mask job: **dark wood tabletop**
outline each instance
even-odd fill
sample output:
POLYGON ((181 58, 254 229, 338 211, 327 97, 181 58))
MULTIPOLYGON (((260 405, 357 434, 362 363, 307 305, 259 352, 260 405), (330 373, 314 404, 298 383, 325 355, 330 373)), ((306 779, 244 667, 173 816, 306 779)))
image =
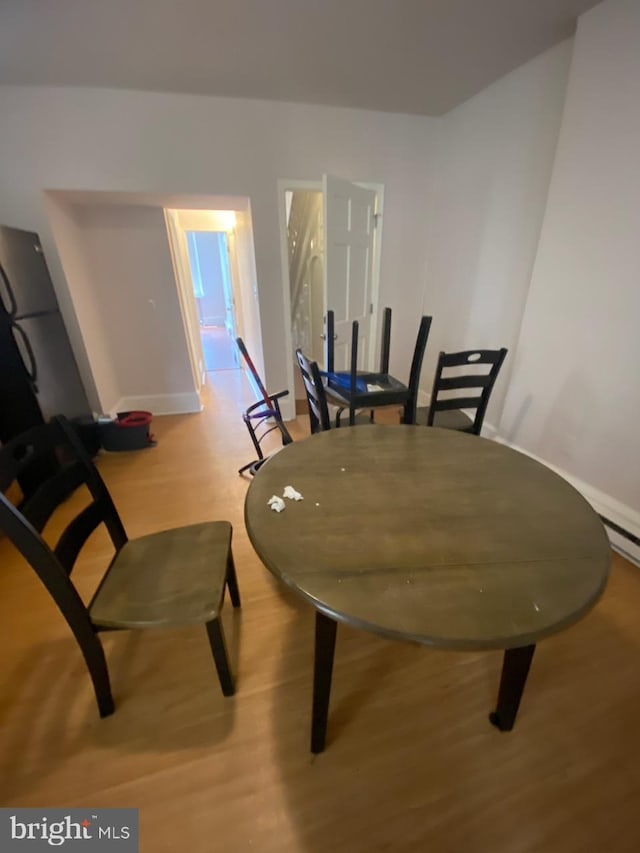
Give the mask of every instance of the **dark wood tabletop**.
POLYGON ((396 638, 449 649, 505 649, 496 706, 488 720, 503 732, 513 728, 538 640, 572 624, 594 605, 606 585, 611 552, 604 528, 596 513, 573 487, 545 466, 499 443, 452 430, 410 425, 362 425, 330 430, 285 447, 264 465, 249 486, 245 506, 245 521, 252 544, 268 569, 316 607, 311 742, 313 754, 325 749, 337 625, 340 621, 396 638), (302 493, 303 501, 285 500, 285 509, 277 514, 267 504, 272 495, 282 496, 287 485, 302 493))
POLYGON ((593 509, 571 485, 539 462, 496 442, 449 430, 416 426, 374 425, 331 430, 287 446, 264 465, 249 487, 245 507, 246 526, 253 545, 266 567, 328 617, 376 632, 429 645, 457 649, 512 648, 526 646, 571 624, 591 608, 605 588, 611 552, 603 526, 593 509), (285 499, 286 509, 278 514, 267 505, 271 495, 281 496, 286 485, 294 486, 305 498, 297 502, 285 499))

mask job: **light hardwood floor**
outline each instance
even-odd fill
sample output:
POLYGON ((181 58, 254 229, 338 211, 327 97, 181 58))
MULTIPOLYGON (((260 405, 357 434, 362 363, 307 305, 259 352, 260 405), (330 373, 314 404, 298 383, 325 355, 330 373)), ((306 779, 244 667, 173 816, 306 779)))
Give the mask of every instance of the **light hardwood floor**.
MULTIPOLYGON (((117 707, 115 715, 100 721, 82 660, 65 624, 31 571, 0 541, 0 739, 0 805, 139 806, 142 851, 301 853, 392 851, 450 853, 565 853, 638 851, 640 841, 640 571, 616 556, 607 592, 592 613, 574 627, 539 644, 515 730, 501 735, 486 721, 497 691, 501 653, 452 653, 401 644, 340 626, 326 752, 314 759, 309 752, 313 611, 274 582, 253 552, 243 527, 243 501, 248 482, 235 473, 252 453, 239 413, 250 396, 238 370, 216 374, 204 414, 154 419, 158 447, 134 453, 101 455, 99 463, 131 536, 199 520, 226 518, 234 524, 234 550, 244 608, 238 614, 225 606, 224 622, 237 679, 236 697, 222 698, 204 628, 104 635, 117 707)), ((106 536, 95 535, 77 571, 82 593, 89 596, 108 553, 106 536)), ((302 417, 293 430, 298 438, 308 430, 302 417)))

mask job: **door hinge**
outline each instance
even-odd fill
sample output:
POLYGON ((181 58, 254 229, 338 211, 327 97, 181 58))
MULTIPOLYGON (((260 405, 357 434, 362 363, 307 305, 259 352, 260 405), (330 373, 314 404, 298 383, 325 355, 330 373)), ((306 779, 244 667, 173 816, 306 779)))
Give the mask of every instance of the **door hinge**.
POLYGON ((370 314, 372 315, 374 312, 374 307, 373 303, 370 303, 370 314))

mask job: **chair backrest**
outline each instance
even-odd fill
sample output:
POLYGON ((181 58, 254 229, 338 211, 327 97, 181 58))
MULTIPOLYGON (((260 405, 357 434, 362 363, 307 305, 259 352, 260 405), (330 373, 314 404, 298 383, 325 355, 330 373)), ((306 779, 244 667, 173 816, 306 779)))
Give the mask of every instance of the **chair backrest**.
POLYGON ((250 406, 243 415, 243 419, 246 424, 255 447, 260 459, 264 458, 259 443, 274 429, 279 429, 283 445, 290 444, 293 440, 284 422, 280 408, 279 400, 283 397, 288 395, 288 390, 282 391, 276 394, 269 395, 241 337, 236 337, 236 343, 243 357, 261 395, 262 399, 250 406))
POLYGON ((306 358, 299 347, 296 351, 296 355, 305 389, 309 414, 311 433, 313 434, 330 429, 331 425, 326 396, 319 369, 317 363, 306 358))
POLYGON ((106 525, 116 551, 126 543, 127 536, 111 497, 103 480, 68 421, 59 416, 47 424, 35 427, 16 437, 0 448, 0 528, 35 571, 73 629, 86 609, 70 579, 78 554, 89 537, 102 522, 106 525), (67 525, 52 549, 40 535, 58 507, 83 485, 88 488, 91 500, 67 525), (19 478, 41 459, 55 453, 60 460, 60 467, 26 498, 13 501, 4 493, 18 491, 16 484, 19 478))
POLYGON ((409 395, 404 407, 403 418, 403 423, 408 424, 414 424, 416 421, 416 414, 419 389, 419 384, 423 361, 432 321, 432 317, 424 314, 421 318, 415 344, 410 371, 408 386, 409 390, 409 395))
POLYGON ((479 436, 492 390, 507 353, 506 347, 498 350, 471 350, 454 353, 440 352, 434 379, 427 424, 432 427, 437 411, 468 410, 475 410, 473 422, 467 431, 479 436), (483 372, 477 371, 476 367, 489 367, 483 372), (460 371, 463 366, 471 369, 467 371, 460 371), (448 370, 456 368, 452 376, 448 370))
POLYGON ((240 351, 262 397, 267 407, 274 408, 273 403, 251 358, 241 337, 236 337, 236 343, 240 351))

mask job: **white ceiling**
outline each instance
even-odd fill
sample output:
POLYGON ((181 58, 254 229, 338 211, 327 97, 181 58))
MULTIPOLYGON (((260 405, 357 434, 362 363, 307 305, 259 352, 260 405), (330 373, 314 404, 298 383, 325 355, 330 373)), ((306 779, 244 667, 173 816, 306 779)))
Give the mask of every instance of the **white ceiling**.
POLYGON ((597 4, 598 0, 224 0, 0 0, 0 83, 108 87, 271 99, 439 116, 478 92, 501 76, 574 33, 577 16, 597 4))

